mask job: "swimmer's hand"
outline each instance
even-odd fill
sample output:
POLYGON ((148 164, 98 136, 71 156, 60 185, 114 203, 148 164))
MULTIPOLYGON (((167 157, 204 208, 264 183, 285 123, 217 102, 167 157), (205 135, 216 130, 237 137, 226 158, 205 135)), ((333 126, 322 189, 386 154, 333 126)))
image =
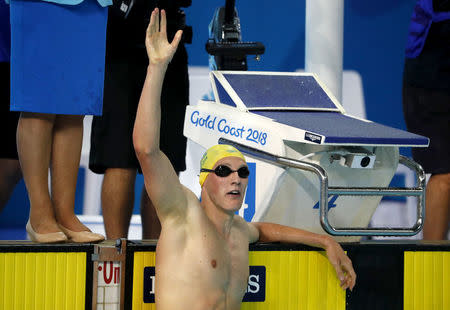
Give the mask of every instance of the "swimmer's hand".
POLYGON ((356 281, 356 274, 353 268, 352 263, 348 256, 345 253, 340 245, 335 241, 331 238, 329 238, 325 248, 328 259, 335 269, 342 288, 345 289, 349 288, 351 291, 355 285, 356 281))
POLYGON ((173 41, 170 44, 167 39, 167 29, 166 12, 163 10, 161 10, 161 22, 159 15, 159 9, 155 8, 152 12, 150 22, 147 28, 145 42, 147 52, 149 59, 149 64, 154 65, 168 65, 174 55, 182 36, 182 30, 178 30, 174 37, 173 41))

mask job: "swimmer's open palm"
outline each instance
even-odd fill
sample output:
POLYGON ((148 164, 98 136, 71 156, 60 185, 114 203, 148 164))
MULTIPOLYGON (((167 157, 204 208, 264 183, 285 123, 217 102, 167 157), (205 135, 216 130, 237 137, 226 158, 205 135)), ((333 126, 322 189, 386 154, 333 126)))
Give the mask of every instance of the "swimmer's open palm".
POLYGON ((168 42, 167 37, 167 25, 166 14, 164 10, 161 10, 161 22, 159 15, 159 9, 155 8, 152 12, 150 22, 147 29, 145 43, 147 52, 149 59, 149 64, 158 64, 167 65, 171 60, 176 50, 181 39, 182 34, 182 30, 178 30, 171 43, 168 42))

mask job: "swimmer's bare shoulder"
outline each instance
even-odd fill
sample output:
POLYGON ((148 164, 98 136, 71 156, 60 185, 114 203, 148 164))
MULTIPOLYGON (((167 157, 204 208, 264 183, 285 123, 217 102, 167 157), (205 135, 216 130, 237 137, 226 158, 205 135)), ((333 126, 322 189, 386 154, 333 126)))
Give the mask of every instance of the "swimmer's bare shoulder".
POLYGON ((241 238, 246 242, 250 244, 255 242, 258 241, 259 237, 259 232, 257 228, 250 222, 245 221, 245 219, 240 216, 236 215, 234 219, 234 225, 237 231, 241 234, 241 238))

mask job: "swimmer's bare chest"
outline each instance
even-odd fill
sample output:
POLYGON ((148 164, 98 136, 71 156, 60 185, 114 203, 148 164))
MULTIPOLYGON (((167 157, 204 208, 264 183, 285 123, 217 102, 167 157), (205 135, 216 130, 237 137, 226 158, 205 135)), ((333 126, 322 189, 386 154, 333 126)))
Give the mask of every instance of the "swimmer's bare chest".
POLYGON ((232 228, 227 239, 220 235, 210 223, 200 221, 195 228, 187 233, 182 231, 178 234, 164 229, 158 242, 157 253, 156 297, 158 309, 164 309, 160 306, 167 303, 167 309, 185 309, 186 303, 190 304, 189 309, 240 309, 240 303, 247 287, 249 269, 248 264, 248 237, 242 227, 237 226, 232 228), (180 247, 173 247, 176 243, 180 247))

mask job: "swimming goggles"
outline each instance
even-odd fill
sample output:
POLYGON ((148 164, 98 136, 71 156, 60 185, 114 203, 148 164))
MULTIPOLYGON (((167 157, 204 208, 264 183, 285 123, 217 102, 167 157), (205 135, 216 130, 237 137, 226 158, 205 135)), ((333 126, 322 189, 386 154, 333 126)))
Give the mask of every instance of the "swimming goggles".
POLYGON ((240 167, 239 169, 235 170, 233 170, 229 167, 225 165, 220 165, 213 169, 209 169, 203 168, 199 171, 202 172, 214 172, 217 176, 221 177, 225 177, 229 176, 232 172, 237 172, 239 177, 242 178, 248 178, 250 172, 247 166, 240 167))

